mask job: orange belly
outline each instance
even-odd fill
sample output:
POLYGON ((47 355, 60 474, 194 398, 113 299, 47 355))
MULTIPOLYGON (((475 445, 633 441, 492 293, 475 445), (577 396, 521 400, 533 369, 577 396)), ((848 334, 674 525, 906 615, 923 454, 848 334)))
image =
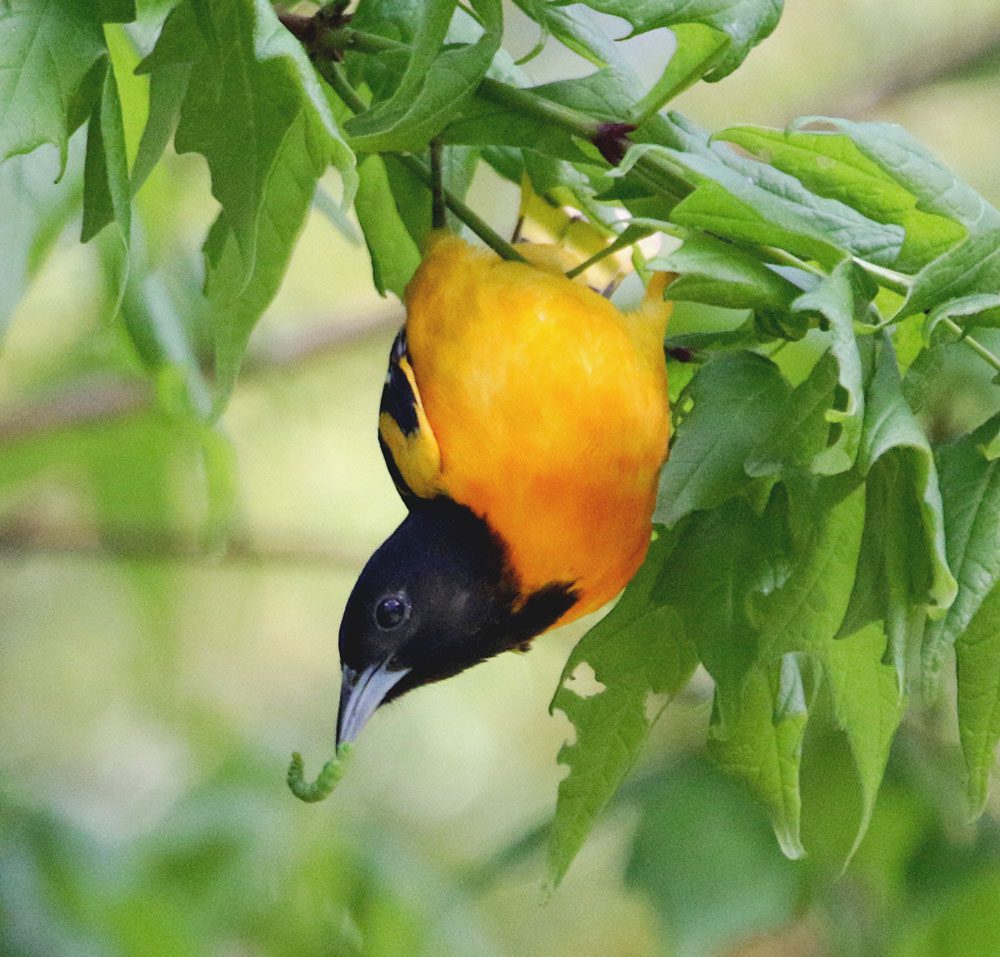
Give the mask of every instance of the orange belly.
POLYGON ((445 239, 434 249, 407 289, 407 337, 415 378, 441 453, 440 486, 453 498, 486 519, 507 545, 510 564, 525 595, 552 582, 574 582, 581 599, 561 621, 568 621, 603 605, 620 591, 640 566, 648 546, 659 470, 666 455, 669 427, 666 375, 659 336, 591 290, 523 264, 503 262, 456 239, 445 239))

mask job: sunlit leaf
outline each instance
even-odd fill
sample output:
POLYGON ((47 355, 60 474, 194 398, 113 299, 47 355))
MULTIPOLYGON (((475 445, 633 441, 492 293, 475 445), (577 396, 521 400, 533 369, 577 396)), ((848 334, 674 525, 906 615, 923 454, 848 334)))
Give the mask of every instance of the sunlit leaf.
POLYGON ((672 113, 670 119, 679 148, 642 143, 632 147, 613 175, 625 175, 647 153, 668 162, 698 187, 675 207, 671 217, 675 223, 701 229, 738 241, 775 245, 807 259, 814 259, 831 268, 842 258, 844 250, 887 266, 895 262, 904 241, 904 230, 894 224, 877 223, 843 203, 814 194, 793 177, 777 169, 740 156, 724 144, 710 144, 706 134, 672 113))
POLYGON ((874 221, 899 225, 907 233, 896 266, 904 270, 919 268, 964 237, 966 230, 960 223, 940 215, 925 212, 917 206, 921 199, 890 176, 888 172, 866 156, 847 135, 826 132, 784 131, 755 127, 733 127, 716 134, 716 139, 734 143, 756 154, 760 159, 794 176, 815 194, 843 202, 874 221))
POLYGON ((980 194, 967 185, 911 135, 898 125, 881 122, 854 122, 839 118, 820 116, 806 116, 795 122, 798 126, 815 123, 832 126, 849 136, 865 156, 876 164, 889 176, 918 199, 917 209, 954 220, 976 233, 1000 228, 1000 212, 980 194))

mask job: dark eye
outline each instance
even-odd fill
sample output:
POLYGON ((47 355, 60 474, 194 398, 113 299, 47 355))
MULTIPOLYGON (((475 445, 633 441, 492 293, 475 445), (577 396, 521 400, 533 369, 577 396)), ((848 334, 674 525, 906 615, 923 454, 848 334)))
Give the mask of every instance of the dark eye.
POLYGON ((384 630, 390 630, 396 628, 408 619, 410 612, 410 602, 406 594, 398 593, 381 598, 375 607, 374 615, 377 625, 384 630))

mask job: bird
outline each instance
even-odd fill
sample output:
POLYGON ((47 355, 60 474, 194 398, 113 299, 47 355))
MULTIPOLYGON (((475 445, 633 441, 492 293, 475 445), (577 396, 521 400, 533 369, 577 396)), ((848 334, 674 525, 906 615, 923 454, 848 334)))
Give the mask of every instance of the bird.
POLYGON ((587 284, 565 277, 552 247, 521 243, 525 261, 510 261, 446 231, 431 232, 422 261, 404 291, 405 322, 392 343, 378 417, 378 439, 388 469, 408 514, 365 565, 346 603, 339 634, 342 681, 337 728, 338 748, 352 743, 378 707, 416 688, 448 678, 506 650, 526 650, 535 636, 601 608, 621 591, 642 564, 650 542, 659 473, 669 450, 670 414, 663 340, 672 306, 663 293, 672 276, 655 272, 640 306, 625 312, 587 284))

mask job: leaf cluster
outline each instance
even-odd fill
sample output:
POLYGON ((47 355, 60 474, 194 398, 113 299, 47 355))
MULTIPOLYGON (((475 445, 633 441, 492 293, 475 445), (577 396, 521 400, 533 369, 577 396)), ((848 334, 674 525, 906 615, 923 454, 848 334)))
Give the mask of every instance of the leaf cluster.
POLYGON ((932 445, 920 410, 943 353, 967 345, 998 372, 1000 360, 969 333, 1000 325, 1000 213, 897 126, 807 116, 781 131, 740 125, 712 135, 665 106, 687 86, 724 77, 776 26, 781 0, 517 1, 542 34, 594 66, 584 78, 534 85, 504 47, 500 0, 362 0, 349 23, 336 3, 309 18, 277 12, 267 0, 114 0, 82 5, 53 0, 8 0, 0 14, 0 192, 45 207, 11 255, 19 287, 28 282, 75 207, 56 198, 82 195, 82 241, 100 244, 108 315, 119 313, 132 356, 177 427, 196 437, 225 501, 232 458, 215 424, 231 393, 253 328, 278 291, 306 218, 314 205, 353 238, 352 208, 370 254, 374 286, 399 295, 419 261, 418 245, 430 226, 428 144, 447 144, 443 184, 450 214, 503 253, 517 253, 464 204, 469 184, 481 163, 553 205, 580 210, 601 241, 619 249, 652 232, 667 239, 661 254, 635 267, 679 273, 668 295, 679 302, 739 311, 737 326, 691 330, 666 344, 698 362, 674 372, 676 436, 663 474, 650 557, 612 612, 584 637, 567 663, 567 678, 587 662, 603 689, 587 698, 562 685, 552 701, 576 726, 576 740, 559 756, 570 772, 561 784, 551 850, 551 877, 559 881, 597 816, 626 777, 656 716, 701 665, 714 681, 708 748, 722 767, 745 781, 766 808, 785 852, 802 854, 800 772, 807 726, 827 713, 846 738, 863 800, 855 847, 871 816, 893 738, 914 692, 935 693, 952 653, 957 661, 957 705, 972 806, 981 809, 1000 727, 1000 416, 932 445), (218 209, 197 263, 177 283, 150 252, 140 193, 171 141, 176 152, 203 156, 218 209), (638 33, 669 29, 675 49, 647 89, 594 13, 620 16, 638 33), (54 146, 66 193, 51 190, 25 161, 54 146), (331 166, 340 177, 336 202, 318 183, 331 166))

